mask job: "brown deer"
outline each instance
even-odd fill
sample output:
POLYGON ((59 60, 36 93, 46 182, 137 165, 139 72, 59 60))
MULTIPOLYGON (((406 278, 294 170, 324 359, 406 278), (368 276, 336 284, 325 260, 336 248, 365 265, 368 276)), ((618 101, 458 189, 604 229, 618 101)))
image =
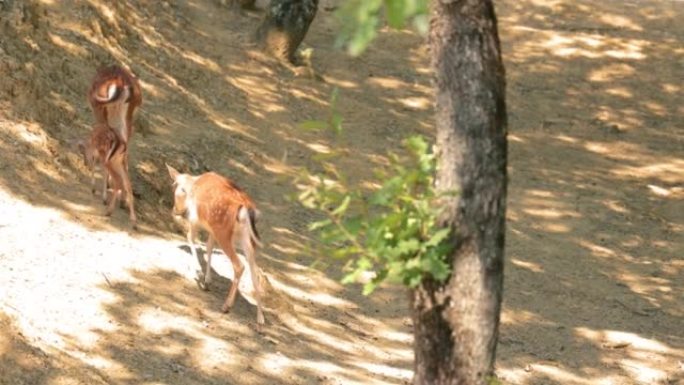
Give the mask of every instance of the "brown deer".
MULTIPOLYGON (((142 94, 138 80, 126 68, 116 65, 98 69, 88 92, 88 100, 93 111, 96 123, 106 125, 112 129, 118 140, 123 146, 123 164, 128 173, 128 160, 129 140, 133 133, 133 114, 142 103, 142 94)), ((103 188, 102 196, 103 202, 107 202, 107 188, 103 188)), ((105 169, 104 184, 109 184, 105 169)), ((128 204, 132 203, 126 197, 128 204)))
POLYGON ((231 261, 234 271, 234 278, 222 307, 222 312, 228 312, 234 303, 238 286, 244 267, 236 252, 236 248, 242 250, 248 263, 254 288, 254 296, 257 307, 257 331, 264 323, 264 318, 261 301, 262 289, 256 259, 256 249, 262 246, 255 224, 258 211, 250 197, 230 180, 216 173, 210 172, 197 176, 180 173, 172 167, 167 165, 175 189, 174 198, 173 214, 186 217, 190 224, 187 237, 192 253, 196 259, 194 240, 198 227, 208 232, 206 251, 207 260, 204 278, 205 289, 211 279, 211 259, 215 241, 220 246, 231 261))
POLYGON ((122 192, 126 194, 126 199, 128 203, 130 223, 133 228, 137 228, 137 219, 135 213, 133 195, 129 176, 125 164, 126 145, 119 140, 113 129, 106 124, 99 123, 94 125, 87 141, 78 143, 86 165, 91 173, 91 187, 94 194, 96 190, 95 185, 94 168, 98 163, 101 167, 104 181, 103 188, 106 198, 107 183, 108 177, 111 177, 113 193, 109 200, 106 215, 111 215, 119 199, 122 192))

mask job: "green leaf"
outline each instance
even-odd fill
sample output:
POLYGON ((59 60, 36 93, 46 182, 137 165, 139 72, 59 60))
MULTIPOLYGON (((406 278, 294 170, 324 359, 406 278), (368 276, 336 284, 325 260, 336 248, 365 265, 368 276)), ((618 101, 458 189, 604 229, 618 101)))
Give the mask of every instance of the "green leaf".
POLYGON ((425 246, 430 247, 436 246, 448 238, 451 233, 451 229, 449 228, 444 228, 435 232, 431 237, 425 244, 425 246))
POLYGON ((310 223, 308 227, 310 231, 315 231, 328 226, 332 224, 332 221, 329 219, 319 221, 310 223))
POLYGON ((335 133, 340 134, 342 131, 342 125, 343 119, 341 115, 336 112, 332 114, 331 121, 331 126, 335 133))
POLYGON ((421 246, 419 240, 414 238, 412 239, 399 241, 397 245, 397 249, 400 255, 411 255, 420 250, 421 246))
POLYGON ((338 216, 344 213, 347 209, 351 200, 351 198, 348 194, 343 200, 341 204, 334 210, 331 213, 331 215, 336 216, 338 216))
POLYGON ((405 11, 406 5, 404 0, 386 0, 385 3, 386 8, 386 12, 388 23, 392 28, 398 29, 403 27, 405 22, 405 11))
POLYGON ((327 128, 328 127, 328 123, 324 121, 314 120, 307 120, 309 121, 304 121, 299 123, 298 126, 303 129, 308 130, 322 130, 327 128))

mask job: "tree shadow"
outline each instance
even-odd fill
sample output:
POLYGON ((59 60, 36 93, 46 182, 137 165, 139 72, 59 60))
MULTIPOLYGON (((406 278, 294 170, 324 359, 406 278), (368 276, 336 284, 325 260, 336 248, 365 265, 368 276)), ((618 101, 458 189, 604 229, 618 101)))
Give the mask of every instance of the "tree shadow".
POLYGON ((684 14, 684 9, 677 4, 648 1, 633 5, 622 2, 524 2, 499 2, 499 15, 508 75, 510 130, 510 175, 506 289, 497 367, 499 376, 510 384, 591 384, 604 382, 667 383, 683 376, 679 363, 684 356, 684 342, 678 334, 683 313, 681 296, 684 273, 678 253, 681 245, 682 214, 681 187, 684 182, 684 164, 678 155, 682 151, 680 87, 675 86, 681 50, 677 51, 677 39, 684 31, 673 21, 684 14))

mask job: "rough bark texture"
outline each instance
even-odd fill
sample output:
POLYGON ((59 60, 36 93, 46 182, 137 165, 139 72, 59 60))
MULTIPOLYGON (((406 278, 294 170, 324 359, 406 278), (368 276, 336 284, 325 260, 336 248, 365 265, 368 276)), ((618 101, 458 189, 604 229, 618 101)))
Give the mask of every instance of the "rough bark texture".
POLYGON ((297 49, 305 37, 310 25, 316 14, 318 6, 318 0, 271 0, 264 18, 257 31, 257 40, 263 49, 280 59, 284 60, 297 65, 295 54, 297 49))
POLYGON ((224 6, 229 6, 234 8, 249 9, 254 9, 255 7, 256 0, 220 0, 220 4, 224 6))
POLYGON ((505 99, 505 78, 494 10, 491 0, 434 0, 429 38, 435 87, 438 159, 437 188, 443 191, 458 190, 459 196, 445 200, 446 211, 441 223, 454 229, 454 251, 450 257, 452 275, 445 283, 426 281, 412 294, 415 340, 415 384, 452 384, 465 385, 486 384, 493 371, 502 294, 506 193, 507 129, 505 99))

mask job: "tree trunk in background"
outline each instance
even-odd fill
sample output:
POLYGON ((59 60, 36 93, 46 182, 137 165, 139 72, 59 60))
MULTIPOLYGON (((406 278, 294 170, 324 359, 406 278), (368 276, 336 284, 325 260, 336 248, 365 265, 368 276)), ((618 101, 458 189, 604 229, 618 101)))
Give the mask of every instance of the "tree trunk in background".
POLYGON ((297 60, 295 56, 296 51, 306 35, 311 24, 316 14, 318 6, 318 0, 271 0, 263 20, 257 31, 257 41, 265 50, 277 58, 297 65, 297 60))
POLYGON ((244 9, 251 9, 255 8, 255 6, 256 0, 220 0, 220 4, 224 6, 228 5, 229 6, 244 9))
POLYGON ((412 294, 415 347, 415 371, 414 384, 452 384, 465 385, 486 384, 493 372, 502 295, 506 197, 507 127, 505 100, 505 74, 501 57, 496 18, 491 0, 433 0, 429 40, 435 88, 438 168, 436 183, 439 191, 458 191, 459 196, 443 199, 446 210, 441 224, 453 228, 455 249, 450 257, 452 276, 442 284, 427 279, 412 294))

